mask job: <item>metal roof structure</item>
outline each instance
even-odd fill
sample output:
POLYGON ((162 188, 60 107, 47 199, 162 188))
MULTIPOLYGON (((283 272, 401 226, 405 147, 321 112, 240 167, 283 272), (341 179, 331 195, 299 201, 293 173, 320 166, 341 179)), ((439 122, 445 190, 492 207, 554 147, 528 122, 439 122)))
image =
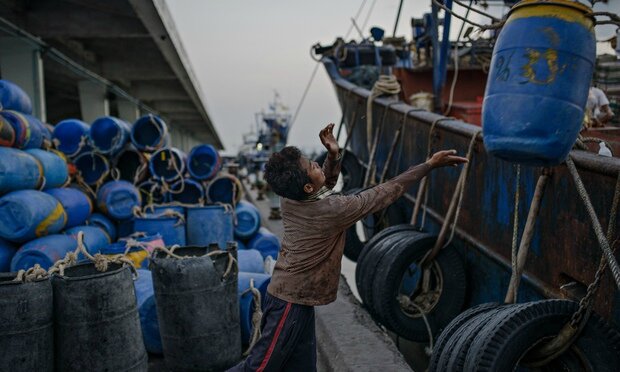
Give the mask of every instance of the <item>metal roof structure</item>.
MULTIPOLYGON (((219 148, 223 146, 218 134, 205 108, 200 89, 170 14, 163 0, 0 0, 0 16, 5 26, 10 23, 36 42, 40 43, 44 62, 45 95, 48 121, 54 123, 67 117, 81 117, 77 83, 86 76, 64 59, 66 59, 92 74, 86 78, 98 80, 107 86, 108 97, 112 103, 121 96, 137 104, 143 112, 153 112, 161 115, 171 127, 182 129, 198 141, 212 144, 219 148), (45 58, 61 55, 67 58, 45 58)), ((6 27, 0 27, 0 38, 3 31, 6 27)))

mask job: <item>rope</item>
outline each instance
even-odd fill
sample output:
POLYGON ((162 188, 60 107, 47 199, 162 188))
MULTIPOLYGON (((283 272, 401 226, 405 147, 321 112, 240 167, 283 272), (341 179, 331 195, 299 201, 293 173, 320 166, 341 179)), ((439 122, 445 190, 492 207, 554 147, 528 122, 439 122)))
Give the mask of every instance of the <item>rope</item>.
POLYGON ((45 188, 46 184, 46 178, 45 176, 41 176, 41 184, 38 189, 40 191, 41 191, 45 188))
POLYGON ((262 303, 261 294, 259 290, 254 287, 254 278, 250 278, 250 286, 251 287, 242 292, 241 296, 243 296, 249 292, 251 292, 253 297, 254 307, 254 311, 252 315, 252 330, 249 345, 247 349, 243 354, 243 356, 247 356, 258 341, 261 336, 261 331, 260 327, 263 313, 262 312, 262 303))
POLYGON ((39 264, 35 264, 34 266, 26 270, 19 270, 16 275, 12 282, 21 282, 26 283, 33 282, 40 279, 44 279, 48 277, 48 272, 42 268, 39 264))
POLYGON ((289 125, 288 132, 289 134, 290 132, 292 127, 296 120, 305 100, 314 79, 318 70, 320 63, 316 62, 310 78, 305 88, 292 119, 289 125))
MULTIPOLYGON (((458 79, 459 69, 458 46, 459 41, 465 25, 465 22, 462 22, 454 46, 453 54, 454 58, 454 72, 450 90, 448 104, 445 111, 444 110, 444 115, 448 115, 450 112, 453 104, 453 100, 455 88, 458 79)), ((474 0, 470 0, 468 7, 459 2, 455 2, 458 4, 467 8, 465 15, 465 19, 469 14, 470 10, 475 10, 471 6, 474 0)))
POLYGON ((380 75, 373 87, 367 101, 366 115, 367 123, 367 148, 370 152, 372 145, 371 141, 372 137, 372 104, 374 99, 382 95, 396 95, 400 93, 401 89, 400 85, 394 75, 380 75))
POLYGON ((580 197, 585 206, 592 223, 593 228, 602 251, 609 266, 617 287, 620 288, 620 269, 611 249, 608 241, 603 231, 597 216, 581 178, 571 157, 569 156, 566 162, 568 168, 573 178, 580 197))
MULTIPOLYGON (((238 273, 238 268, 237 261, 231 253, 227 251, 220 250, 216 250, 206 254, 205 256, 210 257, 224 254, 228 254, 228 262, 227 267, 225 271, 222 275, 222 280, 226 279, 228 275, 232 272, 233 268, 233 263, 237 269, 238 273)), ((172 257, 178 259, 182 259, 195 258, 195 256, 179 256, 173 252, 180 246, 178 245, 174 245, 170 248, 162 247, 159 246, 154 248, 152 255, 159 251, 166 253, 168 257, 172 257)))
MULTIPOLYGON (((427 263, 432 262, 441 249, 449 245, 452 239, 453 238, 461 208, 470 162, 468 162, 463 165, 450 203, 439 234, 434 246, 421 260, 419 265, 423 268, 427 263), (444 244, 446 234, 451 224, 452 228, 450 238, 446 244, 444 244)), ((466 156, 467 160, 471 160, 474 145, 481 130, 478 130, 473 134, 469 144, 466 156)))
MULTIPOLYGON (((543 169, 543 173, 539 177, 535 189, 534 195, 530 204, 530 207, 518 251, 516 251, 516 244, 513 245, 513 250, 512 259, 516 261, 513 264, 513 269, 509 285, 504 302, 507 303, 514 303, 517 299, 517 295, 521 277, 526 261, 534 231, 536 220, 538 216, 542 199, 546 185, 549 179, 548 171, 543 169)), ((514 203, 517 203, 516 198, 514 203)), ((515 235, 513 230, 513 236, 515 235)))
MULTIPOLYGON (((520 178, 521 168, 519 164, 515 165, 517 171, 515 184, 514 205, 513 226, 513 230, 511 246, 511 261, 512 273, 516 274, 518 270, 517 256, 518 254, 517 250, 519 215, 520 185, 520 178)), ((516 293, 518 288, 514 286, 510 295, 513 301, 516 299, 516 293)), ((505 297, 510 299, 508 293, 505 297)))
MULTIPOLYGON (((376 5, 376 0, 373 0, 369 8, 369 10, 367 14, 363 24, 361 28, 362 30, 365 29, 371 15, 374 9, 375 3, 376 5)), ((354 24, 356 23, 354 22, 353 22, 354 24)))
POLYGON ((401 102, 390 102, 384 109, 381 121, 377 127, 369 157, 368 166, 363 185, 363 188, 367 187, 370 183, 374 183, 375 174, 376 166, 375 162, 375 158, 377 154, 377 150, 378 144, 383 132, 384 123, 388 112, 391 107, 396 104, 398 104, 401 102))
POLYGON ((133 183, 135 186, 139 182, 143 175, 143 173, 146 169, 148 165, 147 166, 147 162, 143 162, 136 170, 133 179, 133 183))
POLYGON ((66 267, 74 265, 77 261, 77 256, 78 250, 72 252, 68 252, 63 259, 56 261, 48 271, 49 275, 57 273, 61 276, 64 276, 64 271, 66 267))
POLYGON ((117 167, 113 167, 112 169, 111 167, 110 174, 111 176, 114 181, 118 181, 120 178, 120 172, 117 167))
POLYGON ((401 306, 406 307, 410 305, 414 306, 420 313, 424 321, 429 338, 429 346, 426 352, 430 357, 431 352, 429 352, 433 350, 434 341, 432 331, 428 320, 426 314, 422 308, 413 301, 407 296, 401 295, 399 298, 399 302, 401 306))
MULTIPOLYGON (((361 14, 363 8, 367 0, 362 0, 362 2, 354 18, 356 20, 358 19, 361 14)), ((353 28, 353 24, 351 24, 348 30, 345 35, 344 39, 347 39, 349 36, 353 28)))
POLYGON ((89 253, 86 248, 83 240, 84 238, 84 234, 81 230, 77 235, 77 246, 76 253, 80 252, 88 259, 93 262, 96 269, 100 272, 105 272, 108 270, 109 264, 113 264, 128 265, 131 269, 135 278, 137 278, 137 272, 134 266, 133 267, 133 262, 121 254, 117 255, 108 256, 97 253, 94 256, 89 253))
POLYGON ((496 22, 488 25, 484 25, 476 23, 458 14, 457 14, 447 7, 439 2, 438 0, 432 0, 433 4, 437 6, 445 11, 449 13, 456 18, 461 19, 461 20, 481 29, 481 31, 492 29, 498 29, 504 26, 505 21, 496 22))
MULTIPOLYGON (((421 179, 416 198, 414 208, 410 222, 410 225, 415 226, 417 222, 417 218, 422 201, 425 197, 426 187, 428 182, 427 175, 421 179)), ((436 125, 440 122, 454 118, 446 117, 439 117, 432 122, 429 131, 427 143, 427 148, 426 159, 427 161, 430 157, 432 149, 432 138, 436 125)), ((424 209, 424 215, 426 212, 426 206, 424 209)), ((426 218, 423 216, 423 220, 426 218)), ((420 230, 423 228, 421 226, 420 230)))

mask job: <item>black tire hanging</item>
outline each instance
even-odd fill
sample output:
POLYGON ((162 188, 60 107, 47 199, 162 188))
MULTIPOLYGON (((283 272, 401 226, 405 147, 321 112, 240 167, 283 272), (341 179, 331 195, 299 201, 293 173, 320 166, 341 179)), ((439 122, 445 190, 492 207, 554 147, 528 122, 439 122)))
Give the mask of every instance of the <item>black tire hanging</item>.
MULTIPOLYGON (((378 263, 377 270, 372 282, 372 302, 379 319, 385 326, 404 338, 412 341, 425 342, 430 339, 424 319, 412 305, 406 309, 400 303, 400 291, 402 280, 412 265, 420 261, 425 254, 432 248, 436 240, 436 236, 421 233, 422 236, 403 244, 396 245, 390 250, 389 254, 385 254, 378 263)), ((425 313, 432 334, 436 335, 453 319, 460 313, 465 301, 466 289, 466 278, 463 260, 453 247, 446 247, 439 252, 431 266, 432 280, 431 284, 437 287, 432 300, 425 313)), ((419 300, 421 298, 418 294, 415 298, 419 300)))
MULTIPOLYGON (((336 190, 344 194, 348 191, 353 189, 362 187, 364 174, 364 169, 360 164, 356 156, 349 151, 345 150, 343 152, 341 164, 341 172, 343 179, 343 183, 342 190, 336 190)), ((318 164, 322 166, 327 156, 327 152, 322 152, 315 160, 318 164)))
POLYGON ((446 347, 454 337, 453 336, 460 328, 470 320, 482 314, 485 314, 498 307, 499 303, 483 303, 470 308, 461 313, 455 318, 445 327, 436 341, 433 348, 431 357, 428 368, 428 372, 439 372, 446 371, 446 364, 444 364, 444 359, 450 354, 452 349, 446 347))
MULTIPOLYGON (((504 313, 485 325, 476 336, 468 351, 464 371, 502 371, 513 370, 517 364, 526 364, 527 358, 526 353, 539 341, 557 334, 578 307, 576 302, 564 300, 545 300, 510 306, 510 311, 504 313)), ((608 372, 617 371, 620 364, 620 332, 608 324, 595 314, 592 314, 584 329, 571 348, 542 368, 542 370, 554 371, 558 370, 569 371, 589 370, 608 372)))
MULTIPOLYGON (((344 251, 344 255, 352 261, 357 262, 359 255, 367 241, 374 235, 374 228, 368 228, 369 224, 373 224, 374 218, 372 214, 365 217, 351 226, 346 231, 345 244, 344 251), (357 228, 359 222, 363 225, 363 232, 365 236, 362 238, 358 233, 357 228)), ((360 192, 363 189, 356 188, 343 193, 346 195, 354 195, 360 192)))

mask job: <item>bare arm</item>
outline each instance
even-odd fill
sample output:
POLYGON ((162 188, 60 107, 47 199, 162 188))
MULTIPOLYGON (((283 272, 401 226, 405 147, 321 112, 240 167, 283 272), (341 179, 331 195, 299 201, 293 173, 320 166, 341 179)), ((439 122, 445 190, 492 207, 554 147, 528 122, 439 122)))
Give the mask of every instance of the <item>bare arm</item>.
POLYGON ((325 186, 331 190, 336 184, 341 168, 341 156, 338 144, 333 134, 334 123, 331 123, 319 132, 319 137, 322 143, 325 147, 328 153, 323 165, 323 170, 325 177, 325 186))

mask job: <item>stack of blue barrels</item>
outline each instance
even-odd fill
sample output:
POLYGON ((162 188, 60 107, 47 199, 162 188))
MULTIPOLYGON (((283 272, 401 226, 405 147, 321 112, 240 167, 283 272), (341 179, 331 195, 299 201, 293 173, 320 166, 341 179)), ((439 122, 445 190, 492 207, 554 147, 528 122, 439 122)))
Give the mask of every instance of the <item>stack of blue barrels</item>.
POLYGON ((91 254, 100 253, 108 255, 125 254, 139 271, 135 286, 145 346, 150 353, 162 353, 162 347, 156 313, 152 280, 148 266, 149 251, 159 246, 210 246, 214 249, 226 250, 236 240, 239 269, 238 288, 243 342, 249 343, 255 304, 250 288, 252 284, 264 296, 280 246, 276 236, 261 226, 260 215, 252 204, 242 201, 242 185, 233 175, 221 173, 222 160, 216 148, 208 144, 197 145, 187 154, 171 146, 167 124, 156 115, 145 115, 132 124, 111 116, 101 117, 89 124, 77 119, 65 119, 52 126, 43 123, 33 115, 31 101, 22 89, 6 80, 0 80, 0 272, 28 269, 38 263, 45 270, 77 248, 77 232, 84 231, 86 248, 91 254))

